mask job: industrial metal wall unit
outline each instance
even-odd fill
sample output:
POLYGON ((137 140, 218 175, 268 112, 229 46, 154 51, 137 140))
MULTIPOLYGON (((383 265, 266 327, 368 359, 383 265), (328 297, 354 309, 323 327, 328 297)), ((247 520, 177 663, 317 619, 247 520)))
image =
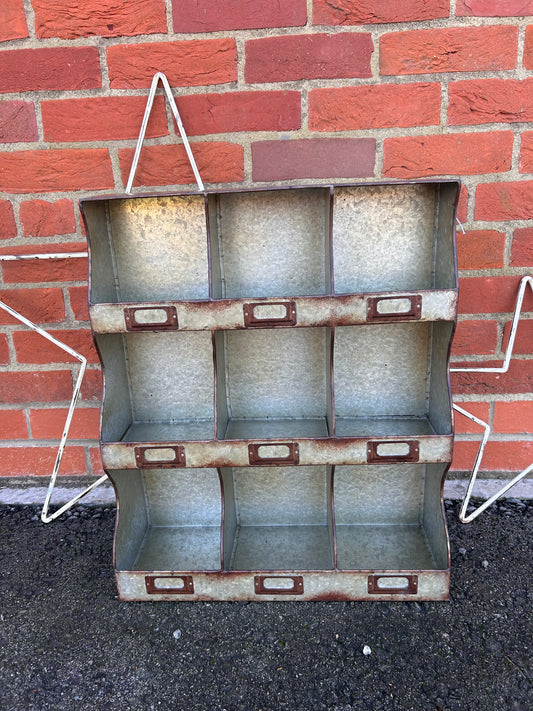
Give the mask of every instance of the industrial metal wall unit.
POLYGON ((453 436, 448 368, 449 351, 456 318, 458 294, 454 228, 458 183, 453 181, 411 182, 137 196, 98 197, 81 201, 90 245, 90 318, 104 369, 105 383, 101 425, 101 449, 104 466, 116 490, 119 509, 114 554, 119 594, 126 600, 361 599, 446 599, 449 588, 449 548, 442 501, 442 484, 452 456, 453 436))

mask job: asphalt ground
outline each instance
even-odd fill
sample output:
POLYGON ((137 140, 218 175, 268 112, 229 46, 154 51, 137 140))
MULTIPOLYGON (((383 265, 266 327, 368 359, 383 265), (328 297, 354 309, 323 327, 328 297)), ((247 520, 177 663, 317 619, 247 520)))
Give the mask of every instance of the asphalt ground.
POLYGON ((533 577, 531 573, 531 543, 533 528, 533 501, 506 500, 493 506, 468 526, 458 522, 459 502, 446 502, 452 555, 450 602, 267 602, 229 603, 181 602, 125 603, 118 600, 112 570, 112 540, 115 514, 114 507, 81 506, 50 525, 41 524, 37 507, 0 506, 0 711, 114 711, 184 711, 351 710, 482 711, 533 709, 533 577))

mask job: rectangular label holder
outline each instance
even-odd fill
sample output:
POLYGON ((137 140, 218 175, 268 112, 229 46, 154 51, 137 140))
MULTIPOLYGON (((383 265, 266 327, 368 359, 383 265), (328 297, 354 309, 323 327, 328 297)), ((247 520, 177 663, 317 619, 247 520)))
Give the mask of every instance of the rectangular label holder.
POLYGON ((367 446, 367 463, 373 464, 404 463, 419 462, 420 446, 418 440, 383 440, 379 441, 368 441, 367 446))
POLYGON ((124 318, 127 331, 166 331, 178 329, 178 319, 176 307, 172 306, 152 306, 148 307, 130 307, 124 308, 124 318))
POLYGON ((271 328, 278 326, 295 326, 297 322, 296 305, 294 301, 278 302, 251 302, 243 304, 244 323, 245 327, 271 328))
POLYGON ((186 461, 185 449, 183 445, 166 445, 162 446, 139 446, 134 448, 136 466, 140 468, 171 468, 186 467, 186 461))

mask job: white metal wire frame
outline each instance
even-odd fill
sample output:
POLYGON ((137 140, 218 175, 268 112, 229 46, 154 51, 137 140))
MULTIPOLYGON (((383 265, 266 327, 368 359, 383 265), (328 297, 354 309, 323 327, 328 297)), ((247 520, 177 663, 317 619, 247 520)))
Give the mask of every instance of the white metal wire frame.
MULTIPOLYGON (((71 507, 84 496, 107 479, 107 474, 101 477, 53 514, 48 513, 52 495, 65 447, 72 419, 79 395, 86 368, 87 361, 85 357, 67 345, 52 336, 44 330, 0 300, 0 307, 14 318, 80 361, 81 364, 77 378, 55 461, 41 516, 43 523, 49 523, 55 519, 71 507)), ((25 258, 42 258, 42 255, 25 255, 25 258)), ((63 254, 54 254, 55 258, 70 256, 63 254)), ((1 256, 0 260, 6 260, 5 256, 1 256)), ((45 256, 50 259, 50 254, 45 256)))
MULTIPOLYGON (((454 410, 473 421, 484 429, 483 437, 478 450, 473 468, 459 514, 459 519, 464 523, 469 523, 517 483, 533 471, 533 463, 508 482, 497 492, 468 515, 466 513, 472 494, 477 475, 483 458, 484 450, 491 433, 490 425, 457 405, 453 404, 454 410)), ((504 373, 508 371, 514 347, 517 329, 521 314, 525 291, 528 284, 533 291, 533 276, 524 276, 520 283, 508 342, 502 367, 472 367, 450 368, 450 372, 481 372, 504 373)))
MULTIPOLYGON (((87 363, 85 357, 55 338, 7 305, 0 301, 0 307, 9 313, 15 318, 80 361, 81 365, 73 393, 41 516, 42 522, 49 523, 69 509, 88 493, 108 479, 107 474, 101 477, 50 516, 48 512, 50 503, 74 411, 78 398, 87 363)), ((205 190, 169 84, 165 74, 157 72, 153 77, 131 168, 126 188, 126 193, 131 193, 133 183, 157 87, 161 81, 175 119, 200 192, 205 190)), ((464 523, 470 522, 502 495, 533 470, 533 463, 510 481, 468 516, 465 515, 481 463, 485 447, 492 431, 489 425, 457 405, 453 404, 453 409, 484 428, 484 434, 476 458, 459 516, 460 520, 464 523)), ((533 277, 525 275, 520 284, 508 343, 502 367, 492 368, 475 367, 467 368, 450 368, 450 372, 487 372, 504 373, 508 370, 512 354, 525 291, 528 284, 533 288, 533 277)), ((73 253, 53 253, 17 255, 0 255, 0 261, 35 259, 78 258, 87 256, 87 252, 75 252, 73 253)), ((458 220, 463 233, 464 229, 458 220)))

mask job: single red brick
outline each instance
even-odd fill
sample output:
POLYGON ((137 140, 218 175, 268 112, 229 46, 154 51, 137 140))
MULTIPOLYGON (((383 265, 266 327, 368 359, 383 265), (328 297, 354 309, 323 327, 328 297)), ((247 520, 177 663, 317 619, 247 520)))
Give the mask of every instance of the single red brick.
POLYGON ((58 37, 66 39, 96 35, 104 37, 131 36, 143 34, 167 33, 165 0, 128 0, 128 2, 118 2, 114 0, 72 0, 67 4, 62 0, 32 0, 35 17, 36 34, 38 38, 58 37))
MULTIPOLYGON (((517 328, 513 352, 515 354, 523 354, 527 355, 533 354, 533 320, 529 319, 522 319, 519 323, 517 328)), ((508 321, 505 326, 503 340, 503 347, 506 348, 508 343, 511 327, 511 321, 508 321)))
POLYGON ((84 401, 100 402, 102 397, 103 382, 102 381, 102 375, 100 370, 91 370, 87 369, 81 388, 81 399, 84 401))
POLYGON ((515 68, 517 59, 518 27, 508 25, 495 26, 443 28, 424 29, 390 33, 382 36, 380 42, 380 71, 382 75, 419 74, 461 71, 495 71, 515 68))
POLYGON ((107 48, 107 56, 111 88, 141 88, 150 86, 154 74, 159 71, 165 73, 171 86, 197 86, 233 82, 237 81, 237 53, 235 40, 230 38, 217 39, 195 40, 155 43, 116 45, 107 48))
MULTIPOLYGON (((68 412, 67 408, 48 408, 44 409, 30 409, 30 423, 33 439, 60 439, 64 429, 68 412)), ((74 412, 68 435, 70 439, 99 439, 99 432, 100 409, 96 408, 82 408, 78 407, 74 412)))
MULTIPOLYGON (((86 256, 82 257, 51 258, 41 259, 31 259, 2 262, 2 266, 5 283, 33 283, 63 281, 87 281, 88 271, 88 261, 86 256)), ((73 243, 62 243, 64 244, 30 245, 2 250, 0 252, 17 254, 66 253, 82 252, 86 254, 87 244, 73 243)))
POLYGON ((343 0, 313 0, 313 25, 363 25, 377 23, 389 23, 430 20, 449 16, 449 0, 386 0, 343 0))
MULTIPOLYGON (((523 360, 512 358, 507 373, 493 373, 473 372, 451 373, 452 391, 456 394, 473 394, 486 397, 490 394, 531 394, 533 387, 533 360, 523 360)), ((496 361, 485 361, 476 365, 471 362, 464 363, 454 362, 452 368, 465 367, 502 367, 502 360, 496 361)))
MULTIPOLYGON (((64 300, 61 288, 37 288, 7 289, 3 288, 1 296, 2 301, 22 315, 36 323, 51 323, 64 321, 65 316, 64 300)), ((18 320, 10 316, 4 310, 0 308, 0 325, 19 324, 18 320)))
POLYGON ((28 431, 24 414, 22 410, 6 410, 2 409, 0 412, 0 439, 6 440, 17 439, 28 439, 28 431))
POLYGON ((17 228, 14 216, 13 204, 8 200, 0 200, 0 239, 12 238, 17 236, 17 228))
POLYGON ((305 79, 321 79, 363 77, 371 77, 370 62, 373 50, 373 43, 370 33, 338 33, 328 34, 289 35, 248 40, 246 46, 245 78, 248 83, 278 82, 305 79))
POLYGON ((450 82, 449 91, 448 125, 470 125, 501 122, 508 123, 533 121, 533 79, 516 80, 491 78, 456 82, 450 82))
MULTIPOLYGON (((514 311, 521 276, 496 276, 494 277, 467 277, 459 279, 459 312, 472 314, 481 313, 510 313, 514 311)), ((533 310, 533 296, 529 288, 524 295, 523 310, 533 310)))
POLYGON ((72 373, 68 370, 60 371, 18 372, 0 372, 0 403, 44 402, 67 401, 71 400, 73 388, 72 373))
POLYGON ((291 2, 281 3, 277 0, 263 0, 259 3, 248 0, 241 0, 237 2, 233 0, 172 0, 173 20, 173 30, 177 33, 188 33, 221 31, 245 29, 302 26, 306 24, 307 18, 307 5, 306 0, 291 0, 291 2))
POLYGON ((77 321, 89 321, 88 298, 88 292, 87 287, 83 286, 84 287, 70 287, 68 288, 70 303, 74 316, 77 321))
POLYGON ((38 138, 38 133, 34 106, 32 102, 16 101, 5 101, 0 104, 0 143, 10 143, 30 141, 36 141, 38 138))
POLYGON ((9 347, 7 337, 5 334, 0 334, 0 364, 4 365, 9 364, 10 358, 9 347))
MULTIPOLYGON (((135 186, 142 185, 152 186, 195 183, 195 179, 183 145, 174 144, 145 146, 141 154, 134 183, 135 186)), ((236 182, 244 180, 244 157, 242 145, 219 142, 209 142, 207 143, 194 143, 191 147, 202 180, 207 183, 236 182)), ((119 156, 122 179, 126 185, 135 149, 125 148, 119 150, 119 156)))
POLYGON ((519 181, 521 182, 491 183, 481 183, 476 187, 474 219, 490 221, 501 220, 525 220, 533 218, 533 181, 519 181))
POLYGON ((441 88, 439 83, 414 83, 398 85, 391 84, 321 89, 311 90, 309 96, 309 129, 317 131, 331 131, 354 130, 369 128, 403 127, 412 126, 435 125, 440 123, 441 88))
POLYGON ((458 265, 459 269, 468 270, 491 269, 504 267, 504 258, 506 235, 495 230, 478 230, 466 231, 464 235, 459 229, 457 232, 457 249, 458 265))
POLYGON ((498 17, 509 17, 533 15, 533 2, 530 0, 457 0, 456 12, 456 16, 498 17))
POLYGON ((44 150, 10 152, 0 153, 0 190, 15 193, 52 192, 57 191, 110 189, 114 187, 114 182, 108 149, 50 149, 44 150))
POLYGON ((375 150, 375 140, 368 138, 318 138, 314 139, 276 140, 252 143, 253 181, 266 181, 289 180, 299 178, 348 178, 371 177, 374 172, 375 150))
POLYGON ((529 267, 533 266, 533 228, 519 228, 514 230, 511 251, 510 266, 522 266, 529 267))
MULTIPOLYGON (((42 101, 41 106, 44 135, 44 140, 52 142, 62 142, 116 140, 135 138, 138 136, 146 105, 146 98, 143 96, 113 97, 96 97, 77 99, 42 101)), ((156 96, 148 124, 146 134, 148 138, 168 135, 168 129, 165 108, 165 100, 163 96, 156 96)))
POLYGON ((65 199, 54 202, 50 202, 43 200, 32 200, 22 202, 20 206, 20 217, 23 228, 23 232, 24 236, 40 237, 69 234, 75 232, 76 227, 73 204, 71 200, 65 199))
POLYGON ((453 341, 452 350, 452 355, 456 356, 461 355, 485 354, 490 355, 494 354, 496 349, 498 336, 498 325, 496 321, 490 320, 473 320, 458 322, 453 341))
POLYGON ((462 223, 467 221, 468 217, 468 203, 469 195, 467 187, 463 184, 461 185, 457 208, 457 217, 462 223))
POLYGON ((533 401, 516 401, 512 402, 498 401, 494 407, 494 421, 493 423, 494 431, 500 433, 513 433, 517 434, 528 433, 533 433, 533 401))
MULTIPOLYGON (((58 346, 45 339, 39 334, 33 331, 14 331, 13 337, 18 363, 42 364, 55 363, 77 363, 80 361, 69 354, 58 346)), ((48 329, 48 334, 85 356, 90 363, 98 363, 99 359, 93 341, 91 331, 86 329, 76 330, 72 329, 54 330, 48 329)))
POLYGON ((243 131, 275 131, 294 130, 301 127, 301 96, 299 91, 246 91, 182 96, 178 101, 178 107, 187 135, 199 135, 243 131))
POLYGON ((90 455, 92 474, 95 476, 101 476, 106 473, 103 468, 100 449, 99 447, 91 447, 89 451, 90 455))
POLYGON ((5 50, 0 53, 0 93, 9 92, 86 89, 101 87, 101 74, 98 51, 97 47, 51 47, 49 48, 5 50))
MULTIPOLYGON (((1 449, 2 456, 0 460, 0 476, 51 476, 57 454, 57 447, 23 446, 25 447, 5 447, 1 449)), ((85 452, 82 446, 67 446, 64 451, 59 474, 66 475, 79 475, 86 474, 85 452)))
POLYGON ((519 173, 533 173, 533 131, 526 131, 522 133, 521 140, 521 145, 519 159, 519 173))
MULTIPOLYGON (((533 457, 533 442, 521 441, 489 441, 486 446, 481 464, 480 471, 521 471, 531 464, 533 457)), ((455 443, 453 460, 451 468, 455 471, 472 470, 479 446, 479 442, 459 441, 455 443)), ((474 487, 474 497, 476 492, 474 487)))
POLYGON ((510 170, 512 161, 513 133, 508 131, 485 133, 467 133, 391 138, 385 139, 384 146, 383 175, 388 177, 401 178, 440 175, 458 175, 492 173, 510 170))
POLYGON ((28 37, 28 32, 23 3, 23 0, 2 0, 2 5, 0 8, 0 42, 28 37))
MULTIPOLYGON (((488 422, 490 410, 490 406, 488 402, 468 402, 456 401, 455 404, 485 422, 488 422)), ((474 433, 483 432, 483 428, 457 411, 454 411, 455 434, 468 433, 474 433)))
POLYGON ((533 25, 526 26, 523 61, 524 67, 526 69, 533 69, 533 25))
MULTIPOLYGON (((531 464, 533 460, 533 442, 527 441, 489 441, 486 446, 481 466, 481 471, 509 471, 516 472, 521 471, 531 464)), ((478 442, 467 443, 467 442, 458 443, 463 457, 458 462, 463 465, 467 462, 466 468, 471 469, 479 446, 478 442)))

